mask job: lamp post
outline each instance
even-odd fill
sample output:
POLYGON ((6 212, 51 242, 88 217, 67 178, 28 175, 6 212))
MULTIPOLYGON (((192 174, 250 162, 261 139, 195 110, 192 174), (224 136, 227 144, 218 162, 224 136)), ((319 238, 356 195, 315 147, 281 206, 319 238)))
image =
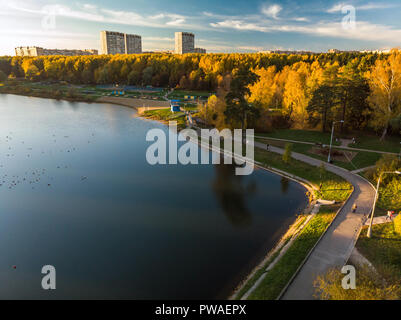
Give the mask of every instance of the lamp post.
POLYGON ((378 200, 379 190, 380 185, 383 174, 396 174, 400 175, 401 173, 400 171, 385 171, 387 172, 382 172, 379 177, 377 184, 376 192, 373 207, 370 222, 367 234, 368 239, 369 238, 371 238, 372 232, 373 221, 374 217, 377 200, 378 200))
MULTIPOLYGON (((399 160, 401 160, 401 147, 400 147, 399 160)), ((401 145, 401 142, 400 143, 401 145)))
POLYGON ((344 120, 340 120, 342 121, 334 121, 332 125, 332 131, 331 135, 330 146, 328 158, 328 163, 332 162, 331 161, 331 157, 332 143, 334 132, 334 127, 336 123, 344 123, 344 120))

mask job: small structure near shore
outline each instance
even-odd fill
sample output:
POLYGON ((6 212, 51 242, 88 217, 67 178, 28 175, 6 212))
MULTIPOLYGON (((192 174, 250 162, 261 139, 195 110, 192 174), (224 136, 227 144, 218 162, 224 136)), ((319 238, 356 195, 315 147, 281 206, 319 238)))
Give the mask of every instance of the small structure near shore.
POLYGON ((180 100, 171 100, 170 103, 171 112, 179 112, 181 111, 180 104, 180 100))

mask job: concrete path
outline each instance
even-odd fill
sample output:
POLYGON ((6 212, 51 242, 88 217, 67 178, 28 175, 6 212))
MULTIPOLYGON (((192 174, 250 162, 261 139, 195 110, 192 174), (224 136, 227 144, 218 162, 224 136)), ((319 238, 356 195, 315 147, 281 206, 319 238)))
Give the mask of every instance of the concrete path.
MULTIPOLYGON (((399 214, 394 214, 392 220, 388 220, 390 219, 386 217, 388 216, 383 216, 375 217, 373 220, 373 225, 382 224, 393 222, 393 221, 398 215, 399 214)), ((368 220, 365 222, 365 226, 369 225, 370 224, 370 220, 368 220)))
MULTIPOLYGON (((357 151, 375 153, 382 154, 399 155, 399 153, 397 153, 381 151, 366 149, 348 147, 342 146, 338 146, 332 145, 332 148, 340 149, 344 150, 353 151, 357 151)), ((316 143, 300 141, 284 139, 266 137, 264 136, 254 136, 255 139, 263 139, 279 141, 293 143, 303 144, 312 145, 316 145, 316 143)))
POLYGON ((371 166, 359 169, 352 171, 352 173, 356 174, 362 172, 363 172, 370 169, 376 168, 376 165, 372 165, 374 166, 371 166))
MULTIPOLYGON (((309 300, 314 299, 314 295, 315 289, 313 284, 317 276, 325 273, 331 268, 337 266, 343 266, 350 256, 355 245, 359 231, 370 212, 373 205, 375 194, 375 189, 367 180, 344 169, 327 163, 325 165, 327 170, 342 177, 351 183, 354 187, 354 191, 351 196, 340 211, 331 225, 313 250, 310 255, 293 280, 287 288, 281 298, 285 300, 309 300), (352 207, 355 203, 358 208, 356 213, 352 213, 352 207)), ((315 166, 320 166, 322 161, 297 153, 292 153, 293 158, 315 166)), ((284 150, 276 147, 270 146, 268 151, 283 154, 284 150)), ((267 145, 256 141, 255 146, 266 150, 267 145)))

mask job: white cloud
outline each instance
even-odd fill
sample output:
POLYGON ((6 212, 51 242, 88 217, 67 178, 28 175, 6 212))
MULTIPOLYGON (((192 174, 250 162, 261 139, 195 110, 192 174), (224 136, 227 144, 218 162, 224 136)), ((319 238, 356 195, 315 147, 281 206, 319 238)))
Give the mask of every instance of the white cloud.
POLYGON ((335 5, 326 11, 328 13, 332 13, 341 12, 343 7, 347 5, 348 4, 343 3, 339 3, 335 5))
MULTIPOLYGON (((354 7, 358 10, 370 10, 387 9, 397 7, 399 7, 399 5, 390 4, 382 3, 368 3, 366 4, 354 7)), ((342 2, 335 5, 326 11, 326 12, 331 13, 341 12, 343 7, 344 7, 352 4, 342 2)))
POLYGON ((92 5, 87 4, 81 5, 78 4, 79 9, 76 10, 70 6, 60 5, 48 5, 38 9, 27 8, 22 2, 15 1, 14 3, 9 3, 8 7, 16 12, 22 12, 34 15, 38 15, 42 16, 48 14, 53 14, 57 16, 60 16, 88 21, 97 22, 119 24, 139 26, 154 27, 162 28, 167 25, 172 26, 183 26, 186 21, 186 17, 177 14, 165 13, 161 13, 151 16, 147 16, 131 11, 121 11, 102 8, 92 5))
POLYGON ((262 8, 262 13, 266 15, 275 19, 278 19, 278 14, 282 11, 282 7, 279 5, 275 4, 273 5, 264 5, 262 8))
POLYGON ((215 28, 224 28, 235 29, 239 30, 252 31, 267 32, 268 30, 267 28, 253 23, 247 23, 243 21, 239 20, 225 20, 215 23, 211 23, 210 25, 215 28))
POLYGON ((308 18, 304 17, 298 17, 293 19, 294 21, 303 22, 309 22, 310 20, 308 18))

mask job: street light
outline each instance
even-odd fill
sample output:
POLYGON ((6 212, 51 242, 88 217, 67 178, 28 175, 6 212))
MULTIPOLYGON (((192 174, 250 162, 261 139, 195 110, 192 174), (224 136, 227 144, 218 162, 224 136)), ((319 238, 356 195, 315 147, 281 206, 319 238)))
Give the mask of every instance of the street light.
POLYGON ((401 175, 401 172, 399 171, 385 171, 387 172, 382 172, 379 177, 376 190, 375 198, 372 211, 371 218, 368 231, 367 233, 367 237, 370 238, 372 234, 372 230, 373 222, 375 211, 376 205, 378 198, 379 193, 379 189, 383 173, 384 174, 396 174, 401 175))
MULTIPOLYGON (((400 147, 399 160, 401 160, 401 149, 400 147)), ((401 142, 400 143, 401 145, 401 142)))
POLYGON ((334 132, 334 127, 336 123, 344 123, 344 120, 340 120, 342 121, 334 121, 332 127, 332 131, 331 135, 330 146, 328 158, 328 163, 332 162, 331 161, 331 157, 332 143, 334 132))

